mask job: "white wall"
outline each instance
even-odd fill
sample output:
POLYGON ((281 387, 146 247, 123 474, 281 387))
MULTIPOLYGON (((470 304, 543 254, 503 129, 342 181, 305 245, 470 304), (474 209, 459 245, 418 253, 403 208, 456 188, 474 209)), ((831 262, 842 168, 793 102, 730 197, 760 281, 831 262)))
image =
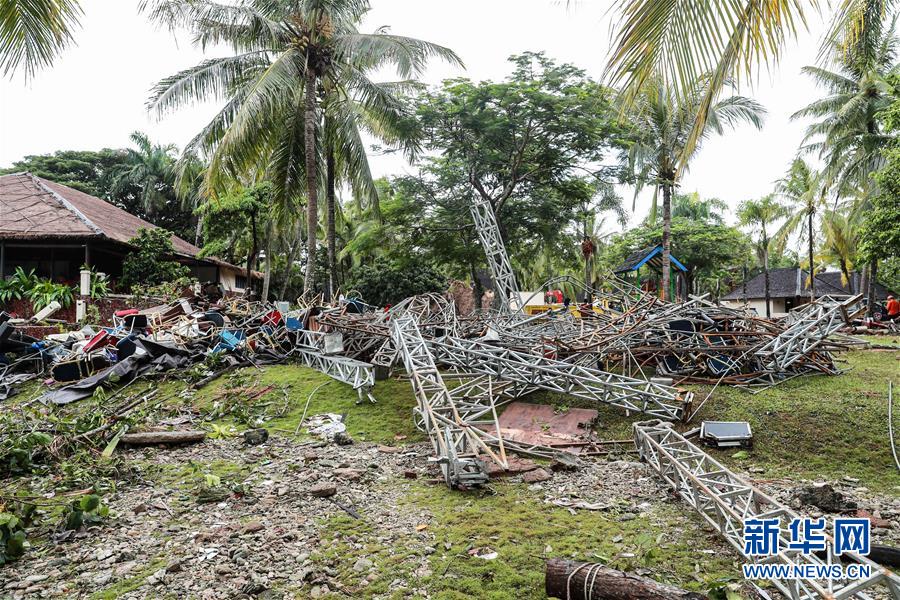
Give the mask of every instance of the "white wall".
POLYGON ((222 267, 220 269, 220 283, 226 291, 239 292, 243 292, 244 288, 242 287, 237 287, 236 278, 238 272, 234 270, 222 267))
MULTIPOLYGON (((785 300, 772 298, 770 305, 771 313, 773 317, 779 317, 784 316, 788 313, 785 308, 785 300)), ((760 317, 765 317, 766 313, 765 304, 765 300, 761 298, 749 298, 746 305, 755 310, 760 317)), ((726 300, 721 303, 728 308, 740 308, 746 306, 744 302, 740 300, 726 300)))

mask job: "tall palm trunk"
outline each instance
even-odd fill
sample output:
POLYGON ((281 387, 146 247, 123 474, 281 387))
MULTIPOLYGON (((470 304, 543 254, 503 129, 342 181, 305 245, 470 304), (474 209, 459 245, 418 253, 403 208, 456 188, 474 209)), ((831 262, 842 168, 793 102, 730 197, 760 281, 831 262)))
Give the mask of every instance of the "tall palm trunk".
POLYGON ((194 245, 200 248, 201 244, 201 238, 203 227, 204 222, 204 218, 202 214, 197 216, 197 220, 195 232, 195 240, 194 245))
POLYGON ((246 277, 246 286, 245 291, 246 295, 251 295, 253 286, 252 272, 255 267, 258 251, 258 237, 256 213, 255 211, 250 214, 251 228, 251 234, 252 238, 250 251, 247 256, 246 277))
POLYGON ((330 301, 335 293, 337 278, 336 243, 335 220, 335 184, 335 161, 333 149, 329 146, 326 159, 327 182, 326 199, 327 241, 328 265, 328 284, 326 294, 326 300, 330 301))
POLYGON ((866 292, 867 302, 867 314, 871 319, 874 315, 876 299, 875 294, 875 286, 877 274, 877 265, 878 267, 877 259, 873 259, 870 263, 869 268, 869 275, 866 292))
POLYGON ((287 267, 285 276, 278 298, 280 300, 284 300, 290 283, 293 270, 294 261, 296 257, 296 252, 303 243, 302 236, 302 223, 297 223, 297 239, 293 242, 290 245, 287 256, 287 267))
POLYGON ((265 257, 264 276, 261 296, 261 300, 265 302, 268 300, 271 282, 272 245, 273 227, 271 219, 266 229, 265 252, 265 257))
POLYGON ((318 220, 318 192, 315 130, 316 126, 316 74, 309 68, 306 75, 304 127, 305 157, 305 165, 307 185, 307 261, 304 282, 304 296, 310 296, 315 290, 316 243, 318 220))
POLYGON ((808 216, 808 252, 810 276, 810 302, 815 302, 815 283, 814 260, 814 249, 813 224, 814 210, 810 208, 808 216))
POLYGON ((662 244, 663 248, 662 253, 662 291, 661 298, 666 301, 671 300, 669 291, 671 274, 670 263, 671 212, 672 184, 666 181, 663 185, 663 225, 662 244))
POLYGON ((762 243, 764 278, 764 287, 766 318, 771 318, 771 305, 770 286, 769 263, 769 241, 767 236, 765 224, 763 222, 762 229, 763 236, 762 243))

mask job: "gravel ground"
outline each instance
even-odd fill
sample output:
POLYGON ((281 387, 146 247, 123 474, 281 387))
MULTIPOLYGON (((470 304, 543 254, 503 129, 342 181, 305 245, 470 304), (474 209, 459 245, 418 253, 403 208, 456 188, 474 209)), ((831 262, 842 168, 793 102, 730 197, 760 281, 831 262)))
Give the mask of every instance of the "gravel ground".
MULTIPOLYGON (((31 550, 23 559, 4 568, 0 598, 84 598, 107 591, 107 597, 240 598, 318 597, 331 590, 355 597, 376 575, 372 562, 360 559, 352 566, 360 581, 353 589, 344 589, 336 578, 335 565, 316 557, 332 539, 323 529, 326 518, 347 513, 341 505, 375 526, 378 543, 390 547, 421 548, 421 562, 415 573, 423 577, 430 574, 427 556, 432 535, 416 526, 432 517, 426 508, 402 501, 412 476, 421 481, 438 477, 437 468, 425 465, 431 446, 420 443, 399 448, 360 443, 344 446, 301 443, 275 435, 260 446, 246 447, 240 439, 212 440, 188 448, 127 450, 123 455, 138 465, 147 465, 147 483, 123 485, 104 498, 113 515, 102 527, 93 527, 31 550), (197 504, 196 487, 203 479, 203 467, 191 473, 190 464, 228 466, 243 485, 243 492, 206 504, 197 504), (151 470, 178 474, 163 481, 150 475, 151 470), (312 492, 327 494, 330 484, 337 490, 331 498, 315 497, 312 492)), ((591 462, 579 471, 518 475, 546 502, 573 510, 613 510, 624 521, 662 502, 679 502, 650 469, 634 459, 591 462)), ((837 490, 882 521, 873 531, 874 542, 900 546, 900 497, 877 496, 850 480, 831 482, 837 490)), ((815 508, 798 506, 792 495, 797 487, 813 482, 757 481, 762 490, 814 517, 823 514, 815 508)), ((724 543, 706 551, 730 552, 724 543)), ((350 537, 343 542, 362 547, 363 542, 350 537)), ((427 589, 409 589, 427 597, 427 589)))

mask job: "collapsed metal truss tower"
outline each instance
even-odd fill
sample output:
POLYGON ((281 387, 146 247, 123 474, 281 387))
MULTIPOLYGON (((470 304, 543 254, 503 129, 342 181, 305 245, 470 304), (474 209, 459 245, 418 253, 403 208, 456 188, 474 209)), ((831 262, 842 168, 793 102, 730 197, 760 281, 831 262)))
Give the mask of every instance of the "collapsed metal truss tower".
MULTIPOLYGON (((755 488, 672 429, 670 424, 658 420, 634 424, 634 441, 640 455, 677 493, 726 538, 739 552, 743 552, 743 521, 749 518, 796 518, 797 514, 755 488)), ((850 598, 869 598, 863 591, 877 585, 886 586, 893 600, 900 600, 900 577, 861 555, 846 552, 841 555, 846 560, 871 566, 871 574, 869 578, 850 580, 829 580, 771 579, 779 591, 792 600, 838 600, 850 598)), ((790 565, 810 564, 821 565, 840 564, 841 557, 833 555, 830 540, 824 560, 814 554, 804 555, 798 550, 781 550, 777 555, 757 562, 790 565)), ((782 535, 780 547, 788 549, 788 540, 782 535)))
POLYGON ((447 337, 431 342, 438 362, 466 371, 479 373, 532 388, 564 394, 585 400, 610 405, 624 410, 628 413, 638 412, 668 420, 678 420, 689 414, 692 393, 682 393, 674 387, 603 371, 574 362, 568 362, 478 341, 447 337))
POLYGON ((809 357, 823 341, 865 310, 862 305, 852 312, 852 307, 862 299, 862 295, 856 295, 842 302, 826 296, 791 313, 791 325, 754 353, 762 359, 767 368, 777 371, 785 371, 801 358, 809 357))
POLYGON ((374 369, 372 364, 353 359, 335 353, 343 351, 343 343, 333 338, 329 339, 327 334, 307 330, 297 331, 296 342, 289 353, 297 357, 304 365, 319 371, 338 381, 348 384, 358 393, 360 403, 366 398, 372 402, 376 401, 371 392, 375 384, 374 369))
POLYGON ((505 312, 517 312, 522 310, 522 301, 515 275, 507 253, 493 208, 489 201, 478 198, 471 203, 470 209, 479 239, 484 249, 494 282, 495 288, 500 300, 500 311, 505 312))
POLYGON ((437 367, 414 318, 410 315, 404 315, 391 321, 392 338, 402 357, 406 370, 410 377, 418 405, 415 410, 417 423, 429 435, 438 463, 449 486, 454 487, 479 485, 486 482, 488 478, 483 462, 478 458, 479 451, 487 449, 477 434, 476 429, 464 421, 437 367))

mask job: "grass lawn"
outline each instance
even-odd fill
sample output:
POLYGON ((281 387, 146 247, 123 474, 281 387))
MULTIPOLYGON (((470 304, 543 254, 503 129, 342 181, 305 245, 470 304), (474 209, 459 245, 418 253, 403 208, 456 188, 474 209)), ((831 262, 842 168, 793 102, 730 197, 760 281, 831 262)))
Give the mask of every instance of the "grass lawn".
MULTIPOLYGON (((738 557, 689 508, 674 500, 659 502, 625 523, 609 512, 580 510, 575 513, 544 503, 541 493, 513 481, 492 482, 488 491, 464 493, 417 481, 394 479, 377 485, 401 486, 399 509, 421 513, 431 548, 423 571, 422 542, 407 544, 402 540, 385 541, 376 525, 342 516, 323 521, 322 547, 312 550, 314 558, 332 566, 338 581, 361 596, 383 595, 405 597, 397 587, 426 590, 433 599, 476 598, 543 598, 543 562, 549 556, 601 561, 621 569, 645 571, 658 579, 702 592, 739 579, 738 557), (364 587, 358 587, 360 576, 352 567, 361 556, 374 561, 377 576, 364 587), (499 553, 496 560, 486 560, 471 555, 470 550, 487 547, 499 553)), ((841 356, 848 371, 838 377, 813 376, 794 379, 755 395, 733 388, 719 387, 690 425, 678 424, 683 429, 696 426, 704 419, 749 421, 754 431, 754 447, 746 458, 736 458, 733 451, 711 451, 721 461, 739 471, 753 467, 758 479, 833 480, 850 475, 872 491, 900 497, 900 476, 893 465, 887 433, 887 381, 900 382, 900 351, 854 350, 841 356)), ((202 416, 199 425, 217 436, 222 427, 239 431, 253 425, 264 414, 264 425, 276 434, 306 438, 298 426, 305 409, 308 416, 326 412, 342 414, 353 439, 396 446, 426 440, 413 426, 414 396, 408 380, 379 381, 373 391, 378 403, 360 402, 353 389, 311 369, 289 365, 241 370, 220 378, 192 394, 180 380, 158 383, 159 408, 140 414, 150 424, 188 412, 202 416), (260 390, 270 385, 273 389, 248 402, 248 390, 260 390)), ((199 478, 195 464, 151 468, 142 464, 145 475, 168 489, 180 489, 199 478)), ((641 419, 601 406, 597 434, 604 439, 630 439, 632 423, 641 419)), ((58 409, 61 413, 89 416, 105 403, 101 396, 58 409)), ((205 471, 240 480, 236 465, 224 461, 203 466, 205 471)), ((528 400, 574 407, 586 404, 555 394, 535 394, 528 400)), ((11 407, 41 392, 35 384, 11 401, 11 407)), ((708 394, 709 386, 692 386, 698 403, 708 394)), ((877 338, 879 344, 900 345, 900 338, 877 338)), ((138 588, 145 571, 125 586, 138 588)), ((69 486, 86 485, 78 477, 69 486)))

